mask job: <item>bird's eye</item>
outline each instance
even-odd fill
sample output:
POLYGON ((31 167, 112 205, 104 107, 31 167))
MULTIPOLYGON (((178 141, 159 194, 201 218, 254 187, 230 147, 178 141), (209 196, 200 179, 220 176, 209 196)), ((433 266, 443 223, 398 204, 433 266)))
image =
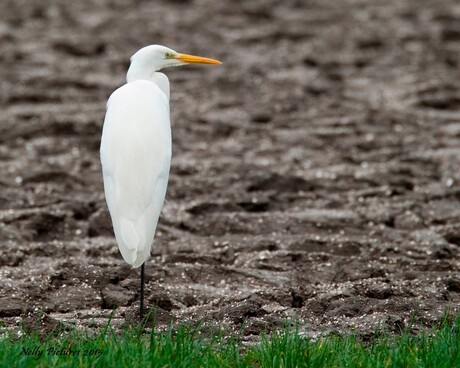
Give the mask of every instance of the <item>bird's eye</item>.
POLYGON ((170 58, 174 57, 173 56, 171 52, 166 52, 165 54, 165 58, 169 59, 170 58))

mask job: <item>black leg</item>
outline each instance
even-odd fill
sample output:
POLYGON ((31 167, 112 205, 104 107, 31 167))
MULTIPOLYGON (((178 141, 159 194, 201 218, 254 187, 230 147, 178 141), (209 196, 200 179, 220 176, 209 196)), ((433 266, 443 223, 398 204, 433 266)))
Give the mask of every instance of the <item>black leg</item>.
POLYGON ((142 322, 144 315, 144 274, 145 262, 141 267, 141 278, 140 297, 140 322, 142 322))

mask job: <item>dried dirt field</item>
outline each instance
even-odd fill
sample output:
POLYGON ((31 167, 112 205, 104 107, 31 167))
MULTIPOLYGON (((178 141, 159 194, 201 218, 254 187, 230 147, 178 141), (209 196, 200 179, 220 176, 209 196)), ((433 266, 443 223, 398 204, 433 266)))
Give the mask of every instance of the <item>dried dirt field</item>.
POLYGON ((174 321, 225 327, 251 337, 278 327, 293 317, 306 333, 354 330, 363 336, 381 328, 397 331, 412 319, 424 326, 440 320, 447 307, 456 312, 460 297, 460 5, 454 0, 390 0, 386 1, 288 0, 215 1, 207 0, 144 1, 128 2, 119 0, 61 1, 0 1, 0 316, 4 325, 37 325, 46 330, 61 320, 67 325, 90 326, 104 325, 115 307, 112 325, 121 326, 133 319, 138 307, 138 270, 131 270, 121 258, 113 236, 104 199, 98 150, 106 99, 124 80, 129 58, 139 47, 154 43, 165 44, 177 50, 217 58, 225 63, 220 67, 185 67, 167 70, 172 89, 173 158, 169 189, 151 259, 147 263, 147 302, 156 309, 158 326, 174 321))

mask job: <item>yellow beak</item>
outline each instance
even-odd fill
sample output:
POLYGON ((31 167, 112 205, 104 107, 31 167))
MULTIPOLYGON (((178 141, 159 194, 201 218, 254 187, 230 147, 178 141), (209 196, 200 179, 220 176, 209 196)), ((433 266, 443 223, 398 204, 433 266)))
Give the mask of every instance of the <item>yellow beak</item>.
POLYGON ((186 54, 179 54, 175 56, 175 59, 188 63, 213 64, 223 64, 219 61, 214 59, 203 57, 186 54))

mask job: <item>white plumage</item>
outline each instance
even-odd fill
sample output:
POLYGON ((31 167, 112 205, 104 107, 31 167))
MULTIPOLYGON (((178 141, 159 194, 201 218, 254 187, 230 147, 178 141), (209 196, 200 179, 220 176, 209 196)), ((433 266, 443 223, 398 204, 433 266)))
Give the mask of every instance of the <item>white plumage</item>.
POLYGON ((152 45, 143 48, 133 55, 127 77, 127 83, 115 91, 108 100, 102 135, 100 150, 106 200, 111 217, 115 235, 122 257, 134 268, 139 267, 148 259, 166 193, 171 159, 171 135, 169 101, 169 81, 165 74, 157 72, 162 68, 190 63, 220 64, 216 60, 181 54, 162 46, 152 45))
POLYGON ((127 84, 115 91, 109 99, 101 143, 101 157, 106 197, 118 245, 123 258, 135 268, 141 266, 148 257, 166 193, 171 159, 171 130, 169 122, 169 100, 155 83, 143 79, 127 84))

